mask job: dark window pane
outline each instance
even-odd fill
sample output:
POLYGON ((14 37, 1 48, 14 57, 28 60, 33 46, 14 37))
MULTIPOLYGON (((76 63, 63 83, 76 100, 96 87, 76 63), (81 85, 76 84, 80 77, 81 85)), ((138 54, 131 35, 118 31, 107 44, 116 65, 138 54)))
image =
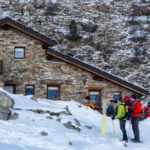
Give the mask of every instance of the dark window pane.
POLYGON ((34 95, 33 89, 34 90, 33 86, 26 86, 25 93, 27 95, 34 95))
POLYGON ((120 92, 114 92, 113 95, 113 100, 116 101, 117 101, 120 96, 120 92))
POLYGON ((99 101, 100 97, 99 92, 90 92, 90 97, 92 102, 95 103, 99 103, 99 101))
POLYGON ((50 99, 54 99, 58 98, 58 87, 48 87, 48 98, 50 99))
POLYGON ((9 87, 9 85, 5 85, 4 87, 4 91, 5 90, 10 93, 13 94, 15 93, 12 91, 14 91, 14 87, 10 85, 9 87))

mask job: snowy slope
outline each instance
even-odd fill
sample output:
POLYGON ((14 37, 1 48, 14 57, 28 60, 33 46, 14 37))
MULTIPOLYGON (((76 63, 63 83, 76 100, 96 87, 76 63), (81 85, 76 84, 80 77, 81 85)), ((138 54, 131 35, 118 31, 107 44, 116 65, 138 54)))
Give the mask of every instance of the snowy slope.
POLYGON ((149 26, 150 18, 150 0, 122 0, 124 1, 112 0, 0 0, 0 18, 9 17, 38 31, 39 32, 51 37, 55 39, 59 43, 53 48, 59 51, 66 53, 66 54, 71 53, 77 58, 83 61, 91 64, 107 71, 111 73, 119 76, 133 83, 144 87, 149 89, 150 85, 150 62, 150 24, 149 26), (70 32, 69 27, 71 20, 75 20, 77 24, 78 34, 83 38, 77 42, 73 42, 67 39, 70 32), (147 10, 146 14, 135 13, 136 7, 138 11, 140 7, 141 8, 140 12, 147 10))
MULTIPOLYGON (((101 149, 106 150, 149 150, 150 148, 149 138, 150 132, 149 127, 150 129, 150 118, 140 122, 140 127, 141 139, 144 143, 140 144, 128 143, 128 147, 124 147, 123 144, 118 140, 122 138, 118 120, 115 120, 115 128, 117 139, 115 139, 113 135, 112 124, 112 120, 109 118, 107 118, 106 136, 101 136, 101 125, 102 115, 98 112, 84 106, 80 107, 78 103, 73 101, 69 102, 58 101, 54 101, 43 99, 38 99, 38 102, 32 101, 29 96, 18 95, 8 94, 13 98, 15 102, 14 108, 20 108, 23 110, 17 110, 11 109, 12 113, 15 112, 19 114, 19 119, 16 120, 0 121, 0 148, 3 150, 51 150, 97 150, 101 149), (38 114, 31 111, 27 111, 28 108, 36 109, 40 108, 44 110, 48 110, 53 112, 57 112, 64 109, 68 105, 70 112, 74 115, 72 116, 68 115, 52 116, 53 119, 45 118, 50 115, 48 113, 42 114, 38 114), (73 121, 75 117, 80 123, 81 132, 70 129, 68 129, 62 124, 69 121, 73 121), (41 133, 43 131, 49 134, 46 136, 42 136, 41 133), (91 126, 93 128, 91 129, 86 128, 85 125, 91 126), (59 117, 62 121, 56 121, 59 117)), ((127 130, 129 135, 133 135, 129 122, 127 122, 127 130)))

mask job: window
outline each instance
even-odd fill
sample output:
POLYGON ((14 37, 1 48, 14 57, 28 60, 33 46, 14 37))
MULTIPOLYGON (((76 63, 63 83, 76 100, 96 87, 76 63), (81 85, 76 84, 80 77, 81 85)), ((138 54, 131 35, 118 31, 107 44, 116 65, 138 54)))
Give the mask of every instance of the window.
POLYGON ((60 87, 58 86, 48 86, 47 89, 47 98, 50 99, 58 99, 56 100, 60 99, 60 87))
POLYGON ((34 95, 34 93, 35 85, 26 85, 25 88, 25 95, 34 95))
POLYGON ((14 84, 5 84, 4 86, 4 90, 5 90, 10 93, 13 94, 17 93, 16 92, 16 85, 14 84))
POLYGON ((22 59, 25 58, 25 48, 21 47, 16 47, 14 51, 14 58, 22 59))
POLYGON ((100 103, 100 91, 90 91, 89 94, 92 102, 95 103, 100 103))
POLYGON ((118 101, 118 98, 121 97, 121 92, 117 91, 113 93, 113 99, 114 101, 118 101))

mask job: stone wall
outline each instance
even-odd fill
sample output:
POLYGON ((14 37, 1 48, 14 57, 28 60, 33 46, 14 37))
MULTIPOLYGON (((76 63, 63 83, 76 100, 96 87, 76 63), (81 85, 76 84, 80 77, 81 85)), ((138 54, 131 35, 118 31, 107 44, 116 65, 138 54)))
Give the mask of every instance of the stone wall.
POLYGON ((45 51, 42 47, 42 43, 33 39, 30 37, 14 29, 4 30, 0 28, 0 60, 3 60, 4 64, 4 68, 3 73, 0 77, 1 81, 5 83, 16 83, 16 94, 25 94, 25 84, 35 84, 35 96, 37 97, 46 98, 47 94, 47 87, 46 83, 60 84, 60 88, 61 94, 60 98, 63 100, 79 100, 77 96, 77 92, 82 92, 82 97, 88 95, 89 88, 102 89, 102 99, 111 99, 114 91, 121 91, 124 93, 131 92, 127 90, 103 79, 99 81, 93 79, 93 74, 86 72, 79 68, 78 68, 56 59, 46 60, 45 51), (62 80, 42 80, 42 76, 44 72, 50 72, 56 75, 58 74, 62 74, 66 75, 68 79, 64 81, 62 80), (25 47, 25 59, 14 59, 14 47, 25 47))

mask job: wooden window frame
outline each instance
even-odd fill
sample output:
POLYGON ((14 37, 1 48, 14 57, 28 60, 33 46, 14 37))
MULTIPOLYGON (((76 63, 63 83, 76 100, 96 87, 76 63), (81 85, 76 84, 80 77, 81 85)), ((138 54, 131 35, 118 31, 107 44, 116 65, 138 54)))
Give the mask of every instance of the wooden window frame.
POLYGON ((33 84, 26 84, 25 87, 25 95, 29 95, 31 94, 26 94, 26 86, 33 86, 33 95, 35 95, 35 85, 33 84))
POLYGON ((88 90, 90 96, 90 92, 99 92, 99 97, 100 95, 99 100, 99 102, 98 103, 94 103, 95 107, 94 110, 99 110, 97 111, 102 112, 101 101, 101 94, 102 88, 92 88, 88 90))
POLYGON ((48 87, 58 87, 58 98, 54 98, 51 100, 60 100, 60 83, 59 85, 57 84, 53 85, 49 84, 47 84, 47 99, 51 99, 49 98, 48 97, 48 87))
POLYGON ((4 86, 13 86, 13 94, 16 94, 16 83, 4 83, 4 86))
POLYGON ((25 47, 15 47, 14 50, 14 59, 25 59, 25 47), (22 48, 24 51, 24 57, 20 58, 21 57, 17 57, 16 58, 15 53, 16 48, 22 48))
POLYGON ((97 89, 89 89, 89 94, 90 96, 90 92, 98 92, 100 97, 99 98, 99 102, 94 104, 101 104, 101 90, 97 89))

